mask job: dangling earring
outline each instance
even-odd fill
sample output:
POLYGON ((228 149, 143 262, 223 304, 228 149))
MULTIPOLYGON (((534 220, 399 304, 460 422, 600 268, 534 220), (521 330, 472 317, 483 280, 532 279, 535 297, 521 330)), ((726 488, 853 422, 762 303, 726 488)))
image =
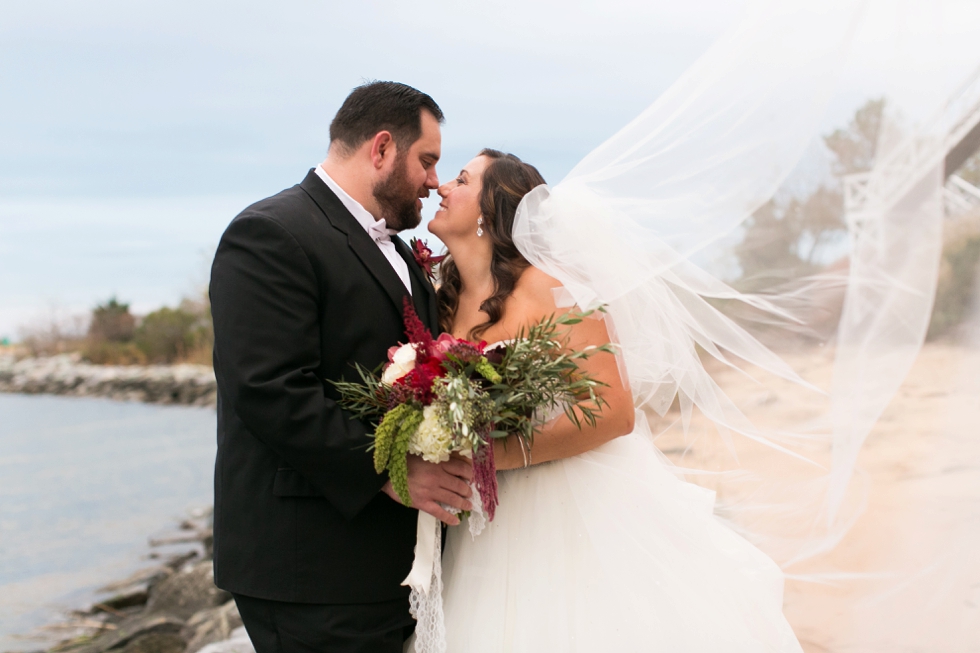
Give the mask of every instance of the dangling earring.
POLYGON ((483 220, 482 216, 478 218, 477 223, 478 227, 476 233, 477 237, 482 237, 484 232, 482 228, 483 220))

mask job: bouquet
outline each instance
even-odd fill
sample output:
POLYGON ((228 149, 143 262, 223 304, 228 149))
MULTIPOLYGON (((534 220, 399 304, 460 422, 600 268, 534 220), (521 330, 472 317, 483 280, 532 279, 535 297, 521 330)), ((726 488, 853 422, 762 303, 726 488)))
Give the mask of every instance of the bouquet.
MULTIPOLYGON (((523 452, 530 453, 535 430, 557 412, 564 412, 580 429, 583 421, 593 426, 604 402, 595 390, 603 384, 582 371, 577 363, 599 352, 613 352, 611 345, 589 347, 581 351, 568 351, 561 330, 584 319, 589 313, 570 313, 546 318, 518 334, 515 339, 488 347, 486 342, 475 343, 444 334, 435 339, 420 321, 407 297, 403 313, 409 342, 389 349, 389 362, 372 373, 358 366, 359 382, 336 381, 343 408, 375 425, 373 451, 375 470, 380 474, 387 471, 393 487, 405 506, 411 506, 408 484, 408 455, 418 455, 433 463, 445 461, 454 453, 472 458, 474 469, 472 512, 468 520, 469 531, 475 538, 493 518, 498 501, 493 441, 515 433, 523 452)), ((410 586, 410 611, 417 620, 415 651, 439 653, 445 650, 441 570, 441 526, 432 515, 419 511, 414 565, 402 585, 410 586)))
POLYGON ((389 349, 389 362, 374 372, 358 367, 359 382, 336 382, 341 405, 357 417, 375 424, 373 450, 375 469, 379 474, 387 471, 394 490, 406 506, 411 506, 407 480, 407 456, 414 454, 434 463, 447 461, 454 452, 473 459, 476 502, 492 521, 497 503, 496 471, 492 441, 515 433, 523 450, 530 451, 535 430, 560 408, 579 428, 583 421, 593 426, 604 402, 595 390, 603 384, 582 371, 576 363, 600 352, 612 353, 611 345, 593 346, 580 351, 567 351, 560 329, 582 321, 590 312, 551 316, 519 333, 514 340, 488 347, 486 342, 473 343, 444 333, 435 339, 421 322, 407 297, 404 308, 405 327, 409 342, 389 349))

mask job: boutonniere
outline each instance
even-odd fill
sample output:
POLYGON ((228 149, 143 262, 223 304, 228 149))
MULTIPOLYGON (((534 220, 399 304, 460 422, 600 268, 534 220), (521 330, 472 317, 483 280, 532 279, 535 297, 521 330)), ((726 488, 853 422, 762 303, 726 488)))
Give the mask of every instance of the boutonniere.
POLYGON ((425 242, 416 238, 411 238, 410 244, 415 260, 431 282, 435 281, 434 267, 440 263, 446 258, 445 255, 435 256, 425 242))

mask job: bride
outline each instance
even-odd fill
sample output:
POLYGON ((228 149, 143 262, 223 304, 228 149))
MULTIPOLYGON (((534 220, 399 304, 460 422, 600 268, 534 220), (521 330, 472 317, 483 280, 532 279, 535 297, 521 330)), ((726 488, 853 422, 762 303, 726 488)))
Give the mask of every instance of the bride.
MULTIPOLYGON (((494 521, 475 539, 461 528, 450 529, 443 560, 446 645, 450 652, 633 651, 802 651, 782 612, 782 574, 774 562, 713 515, 714 494, 680 479, 654 444, 646 413, 634 408, 647 400, 630 387, 638 361, 628 359, 620 362, 610 355, 597 355, 584 363, 589 372, 607 385, 601 394, 606 404, 595 426, 578 428, 563 414, 540 429, 530 450, 522 448, 515 436, 495 443, 500 502, 494 521)), ((515 219, 524 196, 539 188, 529 199, 541 200, 544 180, 535 168, 512 155, 486 149, 466 165, 457 177, 439 188, 441 206, 428 228, 448 246, 439 296, 442 328, 458 337, 493 342, 512 339, 520 329, 571 306, 568 285, 531 263, 525 255, 530 237, 515 243, 515 219)), ((617 340, 616 314, 598 314, 570 328, 568 346, 576 350, 617 340)), ((579 242, 602 237, 602 223, 595 223, 596 234, 578 234, 579 242)), ((600 255, 595 265, 615 265, 600 255)))

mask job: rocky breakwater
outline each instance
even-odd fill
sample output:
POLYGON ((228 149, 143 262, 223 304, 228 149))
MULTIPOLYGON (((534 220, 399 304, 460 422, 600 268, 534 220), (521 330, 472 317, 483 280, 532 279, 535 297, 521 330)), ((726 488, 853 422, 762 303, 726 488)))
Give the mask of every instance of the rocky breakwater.
MULTIPOLYGON (((210 514, 184 521, 181 532, 172 536, 150 541, 155 548, 183 546, 191 549, 170 555, 162 562, 141 570, 129 577, 98 590, 101 597, 88 609, 73 612, 69 621, 49 627, 73 633, 49 649, 47 653, 255 653, 246 635, 233 596, 214 585, 212 568, 210 514)), ((155 553, 150 555, 159 560, 164 557, 155 553)))
POLYGON ((83 362, 78 354, 64 354, 48 357, 18 359, 13 356, 0 356, 0 392, 97 397, 152 403, 212 406, 216 404, 216 383, 213 371, 210 367, 190 364, 140 366, 119 366, 95 365, 83 362))

